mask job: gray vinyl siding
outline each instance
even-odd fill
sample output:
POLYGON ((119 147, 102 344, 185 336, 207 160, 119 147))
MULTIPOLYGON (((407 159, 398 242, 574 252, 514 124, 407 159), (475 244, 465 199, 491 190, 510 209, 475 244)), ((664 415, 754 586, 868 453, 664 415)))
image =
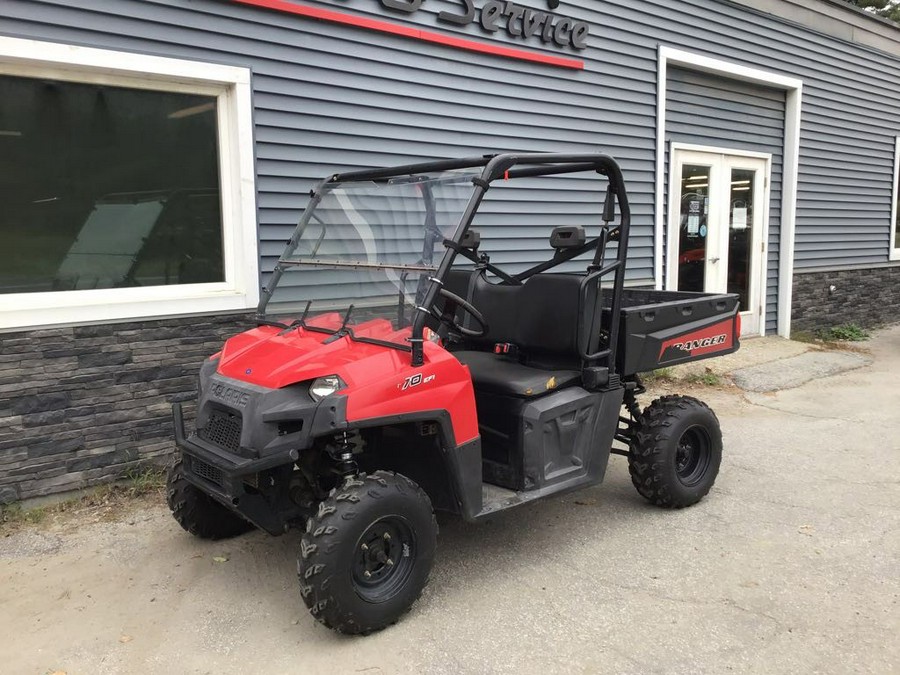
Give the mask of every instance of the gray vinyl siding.
MULTIPOLYGON (((264 282, 292 229, 314 180, 339 170, 506 151, 605 151, 618 157, 631 178, 634 218, 639 228, 628 269, 631 279, 652 280, 653 136, 655 84, 649 79, 637 87, 624 67, 618 80, 609 84, 595 61, 585 72, 568 71, 438 47, 401 38, 209 0, 186 3, 181 0, 120 1, 86 0, 77 9, 64 2, 7 1, 1 32, 43 39, 252 67, 261 261, 264 282), (615 98, 604 101, 597 96, 601 86, 615 98), (610 123, 616 109, 630 114, 610 123)), ((519 267, 548 258, 547 226, 598 224, 602 201, 601 184, 590 176, 558 179, 553 183, 565 196, 544 190, 520 191, 514 203, 494 196, 479 219, 486 224, 512 226, 496 260, 514 261, 519 267)), ((358 12, 402 22, 402 16, 386 16, 369 2, 352 8, 358 12)))
MULTIPOLYGON (((383 10, 375 0, 305 0, 314 4, 447 33, 584 59, 585 71, 573 71, 495 57, 248 7, 220 0, 3 0, 0 34, 250 67, 253 75, 261 268, 265 279, 302 206, 311 181, 336 170, 486 152, 604 150, 621 160, 630 189, 635 229, 628 271, 631 281, 650 281, 653 273, 653 242, 657 53, 660 44, 802 79, 805 86, 795 262, 798 270, 887 262, 894 137, 900 132, 900 59, 809 30, 725 0, 568 0, 558 12, 591 22, 588 49, 575 54, 512 38, 502 32, 488 36, 473 26, 454 28, 434 21, 438 10, 459 8, 459 2, 428 0, 412 18, 383 10)), ((549 193, 535 192, 508 209, 500 202, 487 216, 510 227, 510 241, 503 256, 523 264, 547 255, 543 224, 589 224, 599 211, 596 192, 582 178, 566 178, 565 197, 548 204, 549 193)), ((770 294, 777 267, 770 264, 770 294)), ((544 8, 543 3, 521 0, 523 4, 544 8)))
MULTIPOLYGON (((772 89, 678 68, 670 68, 668 72, 666 118, 667 176, 669 142, 677 142, 772 154, 772 171, 770 187, 769 235, 767 243, 767 276, 765 310, 766 331, 776 331, 777 310, 779 247, 781 228, 780 214, 781 210, 785 113, 785 91, 772 89)), ((666 212, 668 215, 668 194, 666 194, 666 212)))
MULTIPOLYGON (((880 263, 888 261, 892 177, 893 139, 900 131, 900 58, 843 41, 728 3, 669 3, 667 12, 660 8, 658 25, 690 36, 690 45, 679 44, 690 51, 802 79, 804 88, 794 267, 798 270, 880 263), (685 12, 686 5, 691 5, 695 12, 685 12)), ((660 29, 652 29, 652 34, 662 37, 660 29)))

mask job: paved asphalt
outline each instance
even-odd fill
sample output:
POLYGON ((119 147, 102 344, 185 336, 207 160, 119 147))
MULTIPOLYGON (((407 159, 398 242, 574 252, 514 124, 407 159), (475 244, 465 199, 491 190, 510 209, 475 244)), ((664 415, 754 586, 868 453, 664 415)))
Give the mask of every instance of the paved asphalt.
POLYGON ((443 518, 436 566, 424 596, 398 625, 366 638, 343 638, 315 624, 303 611, 293 577, 298 536, 277 539, 255 533, 224 543, 197 542, 181 531, 160 505, 116 523, 90 523, 67 529, 35 529, 0 540, 0 671, 11 673, 366 673, 900 673, 900 326, 870 342, 874 364, 777 393, 742 393, 738 390, 695 390, 716 408, 724 429, 726 453, 718 483, 704 503, 671 513, 645 505, 630 484, 624 458, 614 458, 604 485, 509 512, 479 527, 443 518))

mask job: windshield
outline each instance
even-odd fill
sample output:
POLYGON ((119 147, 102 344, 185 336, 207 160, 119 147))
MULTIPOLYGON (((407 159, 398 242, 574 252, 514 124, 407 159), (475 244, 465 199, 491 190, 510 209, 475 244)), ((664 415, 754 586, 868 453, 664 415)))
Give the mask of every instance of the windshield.
POLYGON ((287 323, 302 317, 308 303, 307 325, 332 331, 340 329, 349 308, 354 305, 348 323, 355 335, 372 338, 408 347, 407 339, 415 308, 425 293, 427 279, 435 272, 445 251, 444 238, 452 238, 474 189, 472 180, 480 171, 467 170, 398 177, 376 182, 347 182, 325 184, 320 200, 313 199, 279 261, 279 268, 269 282, 270 296, 263 310, 267 319, 287 323))

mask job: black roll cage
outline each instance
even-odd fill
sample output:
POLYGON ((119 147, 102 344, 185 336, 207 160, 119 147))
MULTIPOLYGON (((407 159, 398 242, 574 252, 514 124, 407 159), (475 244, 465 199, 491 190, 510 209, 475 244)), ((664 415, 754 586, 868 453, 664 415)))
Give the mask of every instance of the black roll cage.
MULTIPOLYGON (((592 171, 607 177, 608 183, 600 235, 575 248, 559 249, 552 258, 516 275, 498 274, 503 283, 520 284, 530 277, 548 270, 591 250, 597 251, 580 288, 582 307, 591 284, 599 284, 602 277, 614 272, 608 348, 590 354, 588 344, 582 344, 582 336, 598 332, 599 312, 591 313, 589 331, 584 330, 585 315, 580 315, 578 329, 579 351, 585 367, 606 365, 611 376, 615 370, 621 308, 630 228, 630 210, 621 169, 613 157, 600 153, 506 153, 347 172, 333 175, 319 182, 310 192, 310 201, 287 247, 293 249, 323 196, 323 188, 329 184, 351 181, 377 182, 404 176, 482 167, 481 176, 471 179, 475 187, 452 238, 444 241, 446 250, 434 274, 428 277, 428 286, 412 324, 411 351, 412 366, 424 366, 423 333, 429 307, 433 306, 457 255, 480 261, 460 245, 493 181, 592 171), (616 260, 605 262, 606 248, 611 241, 618 241, 616 260), (618 227, 611 227, 617 205, 620 218, 618 227)), ((279 260, 269 284, 264 288, 257 313, 260 323, 278 323, 265 320, 265 308, 275 286, 289 263, 279 260)), ((355 336, 348 326, 343 333, 355 340, 403 349, 400 345, 355 336)), ((428 198, 429 190, 425 192, 426 224, 434 219, 434 200, 428 198)))

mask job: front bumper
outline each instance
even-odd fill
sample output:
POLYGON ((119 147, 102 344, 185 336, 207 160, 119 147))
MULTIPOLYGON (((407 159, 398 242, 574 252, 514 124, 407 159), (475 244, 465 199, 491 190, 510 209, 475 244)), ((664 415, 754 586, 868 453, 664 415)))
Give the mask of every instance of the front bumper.
POLYGON ((262 529, 280 535, 287 527, 287 521, 296 516, 279 483, 283 466, 290 472, 302 453, 313 446, 318 438, 333 435, 346 427, 346 397, 339 395, 328 396, 320 401, 313 401, 305 384, 277 389, 269 389, 225 377, 217 372, 217 360, 209 360, 201 367, 196 431, 186 434, 181 403, 173 402, 173 422, 175 439, 184 459, 185 477, 200 490, 262 529))
POLYGON ((174 433, 176 444, 181 450, 185 466, 185 478, 206 494, 260 528, 272 534, 282 534, 289 525, 280 513, 274 509, 265 496, 254 489, 249 493, 246 486, 257 484, 259 472, 295 462, 300 454, 294 449, 282 451, 259 459, 248 459, 229 452, 204 441, 193 434, 186 437, 181 403, 173 403, 174 433))
POLYGON ((186 437, 181 403, 173 403, 173 421, 176 444, 185 452, 212 467, 218 474, 213 473, 205 479, 225 489, 228 495, 227 488, 244 482, 247 477, 272 468, 297 461, 299 454, 296 449, 283 450, 257 459, 246 458, 218 447, 201 439, 195 434, 186 437))

